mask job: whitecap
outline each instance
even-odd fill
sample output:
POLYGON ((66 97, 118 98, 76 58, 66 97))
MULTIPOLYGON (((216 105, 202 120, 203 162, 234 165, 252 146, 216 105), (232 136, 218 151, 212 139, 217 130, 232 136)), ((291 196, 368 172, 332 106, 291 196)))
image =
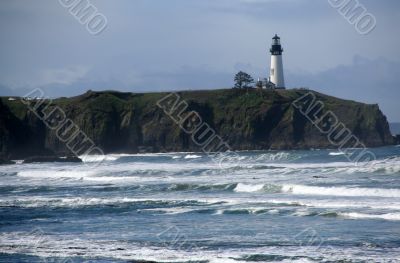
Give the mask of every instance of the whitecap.
POLYGON ((400 197, 400 189, 392 189, 370 188, 359 188, 353 187, 355 188, 345 187, 322 187, 316 186, 294 185, 285 185, 281 188, 283 192, 301 195, 310 195, 333 196, 344 196, 348 197, 353 196, 362 196, 379 197, 396 198, 400 197))
POLYGON ((353 212, 349 212, 351 213, 339 213, 338 215, 343 217, 355 219, 379 219, 393 221, 400 221, 400 213, 396 213, 376 214, 369 214, 353 212))
POLYGON ((347 153, 341 152, 330 152, 329 155, 332 156, 339 156, 344 155, 347 153))
POLYGON ((195 209, 182 207, 174 207, 172 208, 160 208, 142 209, 137 211, 141 211, 156 212, 158 213, 159 212, 161 213, 170 215, 187 213, 195 211, 199 209, 195 209))
POLYGON ((356 208, 358 209, 363 208, 378 210, 384 209, 393 210, 400 210, 400 203, 395 201, 389 202, 386 199, 384 202, 376 200, 365 200, 361 201, 349 200, 338 200, 324 199, 312 200, 314 199, 308 200, 288 200, 282 199, 284 200, 270 200, 267 202, 274 204, 279 204, 291 206, 302 206, 314 208, 332 208, 336 209, 337 208, 341 209, 344 208, 356 208))
POLYGON ((252 185, 250 184, 238 183, 234 190, 236 192, 257 192, 261 191, 264 187, 264 184, 260 184, 252 185))
POLYGON ((92 171, 84 171, 64 170, 57 171, 47 170, 29 170, 25 171, 21 171, 17 173, 17 176, 21 177, 40 178, 75 178, 80 179, 86 177, 92 176, 96 173, 92 171))
POLYGON ((37 256, 44 259, 50 257, 57 257, 63 259, 73 257, 79 254, 85 258, 101 258, 129 261, 182 262, 182 258, 187 262, 222 262, 226 263, 235 262, 242 262, 243 259, 251 255, 281 255, 288 259, 278 262, 314 262, 310 257, 321 259, 315 262, 322 261, 339 262, 350 258, 354 261, 383 262, 397 262, 399 248, 390 248, 367 250, 363 247, 347 247, 337 246, 330 248, 329 253, 326 253, 327 250, 318 246, 305 244, 304 246, 263 246, 255 248, 225 249, 216 251, 201 247, 197 247, 195 242, 191 250, 187 251, 175 245, 180 243, 173 243, 174 246, 167 246, 173 242, 165 242, 164 239, 173 235, 171 234, 178 234, 179 240, 186 242, 186 235, 175 232, 168 232, 168 230, 174 231, 176 229, 166 226, 167 236, 160 234, 157 238, 163 242, 161 247, 148 245, 144 247, 143 243, 136 243, 114 240, 106 240, 97 238, 85 239, 79 236, 69 235, 51 235, 44 232, 39 229, 29 232, 5 232, 0 234, 0 253, 11 254, 21 254, 37 256), (295 257, 295 260, 289 257, 295 257))
POLYGON ((187 155, 183 158, 186 159, 197 159, 203 157, 199 155, 187 155))

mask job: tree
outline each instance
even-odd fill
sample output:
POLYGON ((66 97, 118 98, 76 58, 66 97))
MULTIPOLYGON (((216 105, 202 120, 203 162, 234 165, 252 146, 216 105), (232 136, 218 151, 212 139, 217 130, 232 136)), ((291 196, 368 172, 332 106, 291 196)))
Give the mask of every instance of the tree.
POLYGON ((255 82, 254 81, 254 79, 248 74, 242 71, 239 71, 235 76, 234 81, 235 83, 234 88, 242 89, 245 88, 249 88, 251 83, 255 82))

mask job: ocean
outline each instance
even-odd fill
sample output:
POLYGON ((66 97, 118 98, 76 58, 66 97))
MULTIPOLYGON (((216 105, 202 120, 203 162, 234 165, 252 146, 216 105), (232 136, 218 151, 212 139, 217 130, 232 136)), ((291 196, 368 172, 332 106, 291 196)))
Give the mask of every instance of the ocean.
POLYGON ((348 160, 343 153, 333 150, 239 152, 239 160, 222 168, 204 153, 173 153, 125 155, 107 155, 106 160, 97 166, 89 166, 96 158, 86 158, 83 164, 52 163, 32 164, 18 164, 0 167, 0 262, 102 262, 202 262, 343 262, 400 262, 400 147, 370 149, 377 157, 376 161, 356 165, 348 160))

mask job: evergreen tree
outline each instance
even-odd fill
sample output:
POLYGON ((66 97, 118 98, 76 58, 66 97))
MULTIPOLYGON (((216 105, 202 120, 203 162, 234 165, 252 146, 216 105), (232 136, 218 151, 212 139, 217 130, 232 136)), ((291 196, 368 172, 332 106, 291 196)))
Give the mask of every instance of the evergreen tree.
POLYGON ((234 88, 242 89, 245 88, 249 88, 251 83, 255 82, 254 81, 254 79, 248 74, 242 71, 239 71, 235 76, 234 81, 235 83, 234 88))

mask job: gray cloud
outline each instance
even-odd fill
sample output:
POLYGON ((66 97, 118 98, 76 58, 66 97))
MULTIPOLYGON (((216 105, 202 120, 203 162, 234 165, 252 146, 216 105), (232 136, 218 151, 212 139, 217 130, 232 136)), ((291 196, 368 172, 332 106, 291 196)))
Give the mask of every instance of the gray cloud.
POLYGON ((334 96, 360 101, 368 103, 379 104, 383 111, 391 121, 400 121, 398 98, 400 98, 400 63, 381 58, 372 60, 364 58, 359 56, 355 56, 352 63, 348 65, 340 65, 334 68, 314 74, 304 72, 302 73, 291 72, 287 74, 288 82, 293 85, 309 87, 334 96))
POLYGON ((325 1, 300 0, 147 0, 91 1, 108 19, 108 28, 98 36, 92 36, 57 1, 49 0, 32 1, 22 0, 4 0, 0 6, 0 33, 2 40, 0 48, 0 94, 22 93, 35 87, 43 87, 52 96, 76 95, 89 89, 114 89, 130 91, 147 91, 187 89, 211 89, 231 86, 233 74, 242 69, 251 72, 255 78, 266 76, 269 65, 268 49, 272 35, 276 32, 281 34, 284 47, 284 65, 287 72, 287 83, 291 86, 307 85, 332 95, 369 102, 378 102, 392 120, 400 120, 394 100, 399 82, 396 69, 400 60, 400 38, 397 27, 399 18, 400 2, 393 0, 374 1, 368 0, 361 1, 377 18, 377 27, 370 35, 360 36, 342 16, 325 1), (359 53, 358 61, 352 60, 359 53), (377 87, 384 92, 376 93, 377 87))

